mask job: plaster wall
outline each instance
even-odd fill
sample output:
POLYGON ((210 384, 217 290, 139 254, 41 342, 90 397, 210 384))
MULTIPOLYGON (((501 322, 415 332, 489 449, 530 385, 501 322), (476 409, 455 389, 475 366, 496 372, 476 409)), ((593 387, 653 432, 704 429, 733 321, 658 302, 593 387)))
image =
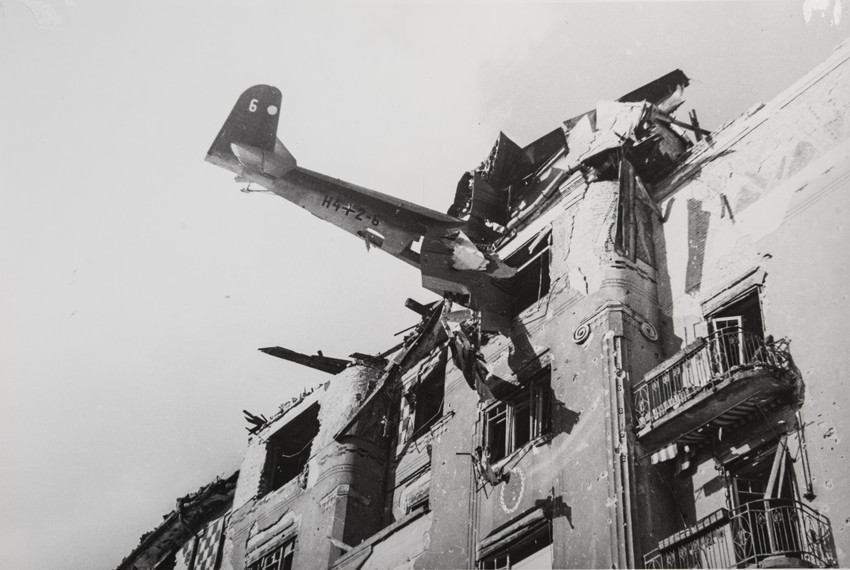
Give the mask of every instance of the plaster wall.
POLYGON ((333 438, 364 400, 369 389, 373 388, 378 376, 378 370, 360 365, 347 368, 328 383, 261 430, 249 443, 236 493, 240 500, 234 506, 225 543, 223 568, 239 569, 295 536, 294 566, 298 568, 327 568, 343 551, 329 539, 333 538, 343 544, 355 545, 380 529, 386 442, 365 442, 355 438, 339 442, 333 438), (304 489, 297 478, 261 497, 257 496, 265 460, 265 441, 315 401, 319 404, 319 431, 312 443, 308 475, 304 489))
MULTIPOLYGON (((702 157, 681 169, 668 184, 655 189, 656 195, 666 196, 660 205, 666 219, 656 230, 661 327, 666 356, 706 332, 704 316, 712 301, 747 274, 760 269, 760 298, 766 334, 791 340, 790 351, 805 384, 805 400, 801 410, 816 497, 809 504, 831 519, 840 566, 850 563, 850 480, 845 461, 850 454, 845 379, 850 363, 844 340, 850 335, 846 311, 846 282, 850 275, 841 260, 850 236, 847 221, 850 204, 850 122, 845 118, 850 110, 850 50, 845 45, 827 62, 768 105, 720 131, 702 157)), ((806 486, 802 478, 800 440, 791 438, 792 454, 798 459, 795 469, 802 492, 806 486)), ((716 507, 711 500, 698 501, 698 516, 716 507)), ((703 487, 695 475, 694 490, 703 487)))
MULTIPOLYGON (((541 438, 528 444, 501 462, 511 464, 509 481, 492 486, 484 485, 473 476, 470 458, 456 453, 469 453, 480 443, 481 429, 477 393, 469 389, 458 370, 450 364, 447 371, 446 409, 456 413, 432 445, 431 503, 435 522, 430 532, 430 549, 415 563, 421 568, 456 568, 475 563, 477 542, 534 508, 546 507, 552 515, 555 567, 607 567, 624 564, 634 522, 631 516, 632 470, 628 392, 629 384, 657 363, 661 355, 656 341, 648 339, 640 327, 656 323, 654 270, 642 262, 627 261, 613 251, 611 232, 616 214, 618 183, 598 182, 573 191, 573 205, 552 221, 551 292, 516 318, 510 335, 494 335, 481 350, 494 375, 513 381, 526 375, 527 368, 551 367, 553 428, 551 438, 541 438)), ((654 493, 654 483, 648 482, 639 487, 648 500, 654 493)))
POLYGON ((360 568, 364 570, 380 570, 387 569, 410 570, 416 567, 417 560, 430 547, 430 531, 433 527, 432 520, 432 514, 428 514, 405 526, 391 536, 391 540, 384 541, 376 544, 371 554, 360 568))

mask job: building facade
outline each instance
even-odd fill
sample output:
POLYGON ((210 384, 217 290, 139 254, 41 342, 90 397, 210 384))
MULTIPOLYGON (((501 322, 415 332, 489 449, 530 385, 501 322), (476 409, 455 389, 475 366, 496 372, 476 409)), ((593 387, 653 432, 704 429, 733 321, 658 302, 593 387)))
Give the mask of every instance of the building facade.
MULTIPOLYGON (((251 434, 239 475, 215 483, 217 500, 185 500, 119 567, 193 570, 372 569, 400 568, 823 567, 850 565, 850 490, 844 374, 850 369, 841 251, 848 237, 850 161, 850 44, 845 43, 824 63, 772 101, 709 133, 700 128, 693 112, 688 122, 673 118, 688 80, 679 70, 572 120, 523 149, 502 135, 486 161, 462 179, 451 215, 477 218, 494 233, 487 244, 473 243, 514 269, 495 297, 486 292, 493 283, 447 291, 441 303, 407 303, 422 319, 400 345, 378 355, 355 355, 349 360, 300 355, 279 347, 265 351, 328 372, 328 382, 288 403, 272 418, 250 416, 251 434)), ((421 256, 448 256, 437 241, 425 238, 421 256)), ((444 279, 460 266, 455 254, 444 279)))

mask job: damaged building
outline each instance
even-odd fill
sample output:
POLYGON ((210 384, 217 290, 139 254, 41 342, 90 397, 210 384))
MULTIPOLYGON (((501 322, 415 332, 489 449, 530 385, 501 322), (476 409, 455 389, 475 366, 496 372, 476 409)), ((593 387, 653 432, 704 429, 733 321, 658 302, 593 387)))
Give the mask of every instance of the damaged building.
MULTIPOLYGON (((561 124, 524 148, 502 134, 482 164, 461 175, 454 201, 443 218, 410 209, 407 233, 373 223, 371 233, 347 228, 375 249, 390 249, 395 235, 406 241, 393 253, 421 270, 423 286, 440 294, 440 302, 407 302, 418 322, 400 344, 379 354, 335 358, 272 347, 263 352, 328 373, 326 382, 286 403, 271 417, 246 413, 250 435, 240 471, 183 499, 120 565, 119 569, 230 570, 445 568, 607 568, 830 567, 850 565, 850 485, 843 376, 849 368, 844 285, 835 263, 847 236, 850 121, 850 44, 844 43, 830 58, 773 100, 716 129, 706 130, 684 106, 688 77, 678 70, 561 124)), ((264 155, 259 143, 232 144, 236 159, 218 155, 250 180, 249 164, 256 164, 268 185, 310 186, 285 149, 273 141, 264 155)), ((362 212, 346 201, 352 219, 378 208, 363 197, 362 212)), ((333 200, 317 206, 333 212, 333 200)))

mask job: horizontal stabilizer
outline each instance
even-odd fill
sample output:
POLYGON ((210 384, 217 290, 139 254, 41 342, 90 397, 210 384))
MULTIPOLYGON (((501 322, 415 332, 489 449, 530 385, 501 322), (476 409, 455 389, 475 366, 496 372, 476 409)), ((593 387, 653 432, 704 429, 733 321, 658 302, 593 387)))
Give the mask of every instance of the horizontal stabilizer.
POLYGON ((238 161, 248 170, 260 173, 276 178, 282 177, 297 166, 295 159, 281 143, 277 140, 275 151, 268 151, 256 147, 235 143, 231 143, 231 148, 238 161), (277 154, 280 149, 281 154, 277 154))

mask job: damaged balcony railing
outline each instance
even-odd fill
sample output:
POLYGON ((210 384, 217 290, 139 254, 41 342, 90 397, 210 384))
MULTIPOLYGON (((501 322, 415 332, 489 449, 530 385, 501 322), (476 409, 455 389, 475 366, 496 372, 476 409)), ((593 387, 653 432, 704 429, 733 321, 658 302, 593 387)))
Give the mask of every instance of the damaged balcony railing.
POLYGON ((792 369, 791 359, 787 349, 788 341, 784 340, 773 342, 766 341, 759 335, 736 329, 726 329, 699 340, 683 350, 681 355, 670 365, 636 385, 634 389, 634 398, 638 430, 657 420, 712 385, 731 376, 736 372, 757 367, 766 367, 781 370, 792 369))
POLYGON ((703 519, 697 524, 662 541, 657 549, 643 556, 645 568, 729 568, 751 566, 771 557, 783 557, 803 562, 810 567, 834 567, 836 563, 831 526, 828 519, 807 505, 791 499, 766 499, 749 502, 731 511, 721 509, 703 519))

